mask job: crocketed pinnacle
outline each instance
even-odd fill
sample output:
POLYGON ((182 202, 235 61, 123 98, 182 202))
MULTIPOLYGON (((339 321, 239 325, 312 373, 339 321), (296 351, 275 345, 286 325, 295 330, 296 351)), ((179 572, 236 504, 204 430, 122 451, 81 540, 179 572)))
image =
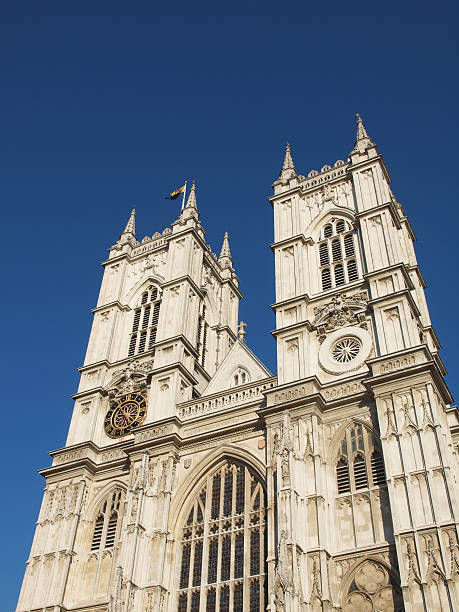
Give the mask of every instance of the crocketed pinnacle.
POLYGON ((129 233, 135 236, 135 216, 136 212, 135 208, 133 208, 126 226, 123 232, 123 234, 125 234, 129 233))
POLYGON ((356 115, 357 119, 357 135, 355 144, 352 153, 358 152, 362 153, 370 147, 375 145, 375 144, 368 135, 361 116, 357 113, 356 115))
POLYGON ((295 170, 291 154, 290 143, 286 142, 286 148, 282 170, 288 170, 292 169, 295 170))
POLYGON ((230 249, 229 242, 228 232, 225 232, 221 250, 220 254, 219 259, 226 258, 224 257, 232 259, 231 258, 231 253, 230 249))
POLYGON ((185 204, 185 209, 189 208, 193 208, 197 210, 196 196, 195 189, 195 181, 193 181, 192 184, 187 201, 186 206, 185 204))
POLYGON ((279 178, 282 181, 287 181, 297 176, 297 172, 294 165, 291 153, 290 145, 287 141, 284 159, 282 169, 279 178))

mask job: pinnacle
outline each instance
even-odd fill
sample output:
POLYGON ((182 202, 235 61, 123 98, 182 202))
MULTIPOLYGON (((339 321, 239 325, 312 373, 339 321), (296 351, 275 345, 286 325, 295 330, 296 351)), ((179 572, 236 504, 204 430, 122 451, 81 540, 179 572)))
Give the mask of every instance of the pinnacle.
POLYGON ((192 184, 185 208, 193 208, 197 210, 196 196, 195 189, 195 181, 193 181, 192 184))
POLYGON ((229 242, 228 232, 225 232, 225 233, 220 254, 219 259, 226 257, 231 259, 231 253, 230 249, 229 242))
POLYGON ((286 144, 286 148, 282 170, 292 170, 296 171, 293 162, 291 154, 290 144, 288 141, 286 144))
POLYGON ((375 144, 368 135, 368 134, 364 125, 363 120, 359 113, 356 114, 357 120, 357 135, 355 144, 352 152, 358 152, 362 153, 371 146, 375 146, 375 144))
POLYGON ((283 164, 282 169, 279 176, 279 180, 282 182, 288 181, 293 178, 297 177, 297 172, 294 165, 291 153, 290 145, 287 141, 285 152, 283 164))
POLYGON ((136 210, 137 209, 133 208, 126 226, 123 232, 123 234, 130 233, 134 235, 135 237, 135 218, 136 210))

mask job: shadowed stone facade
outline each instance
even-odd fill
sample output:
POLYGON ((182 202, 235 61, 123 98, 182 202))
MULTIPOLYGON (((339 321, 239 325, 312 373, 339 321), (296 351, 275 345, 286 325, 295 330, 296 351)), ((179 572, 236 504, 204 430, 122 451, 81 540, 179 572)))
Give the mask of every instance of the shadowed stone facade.
POLYGON ((443 377, 445 373, 424 295, 425 284, 415 258, 413 230, 392 190, 386 165, 358 116, 356 144, 347 159, 302 176, 295 169, 289 145, 270 201, 274 212, 275 304, 278 375, 274 376, 248 348, 238 318, 239 288, 226 233, 219 258, 207 245, 199 218, 194 183, 179 218, 168 229, 137 241, 134 211, 104 265, 104 274, 65 448, 51 452, 52 466, 41 471, 47 483, 16 611, 144 612, 305 611, 382 612, 459 609, 458 502, 457 498, 459 419, 443 377))

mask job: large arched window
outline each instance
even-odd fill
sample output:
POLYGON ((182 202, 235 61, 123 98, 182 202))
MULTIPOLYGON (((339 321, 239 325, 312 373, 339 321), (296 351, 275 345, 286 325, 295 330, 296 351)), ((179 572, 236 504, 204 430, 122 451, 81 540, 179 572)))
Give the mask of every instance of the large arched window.
POLYGON ((227 462, 216 472, 208 476, 199 489, 182 531, 181 538, 181 560, 178 579, 178 612, 198 612, 202 610, 209 612, 259 612, 266 609, 265 586, 266 577, 265 544, 265 494, 261 481, 252 470, 243 464, 227 462))
POLYGON ((91 551, 103 550, 113 548, 119 536, 118 529, 120 522, 120 509, 123 493, 120 489, 116 489, 100 506, 98 510, 94 526, 93 535, 91 545, 91 551))
POLYGON ((333 219, 325 225, 321 233, 319 245, 319 261, 322 284, 322 290, 326 290, 346 284, 359 278, 359 273, 356 256, 356 252, 355 237, 353 229, 350 223, 343 219, 333 219))
POLYGON ((134 317, 128 352, 129 357, 149 351, 153 349, 155 343, 161 302, 161 298, 157 287, 150 285, 147 290, 142 293, 140 305, 134 312, 134 317))

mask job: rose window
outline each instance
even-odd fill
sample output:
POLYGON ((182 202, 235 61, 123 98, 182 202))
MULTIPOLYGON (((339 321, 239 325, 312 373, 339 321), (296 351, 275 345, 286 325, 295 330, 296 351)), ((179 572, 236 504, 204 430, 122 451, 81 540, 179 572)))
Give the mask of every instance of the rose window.
POLYGON ((360 351, 361 346, 361 342, 357 338, 353 337, 348 337, 338 341, 335 345, 332 350, 332 356, 335 361, 342 364, 347 363, 355 359, 360 351))

